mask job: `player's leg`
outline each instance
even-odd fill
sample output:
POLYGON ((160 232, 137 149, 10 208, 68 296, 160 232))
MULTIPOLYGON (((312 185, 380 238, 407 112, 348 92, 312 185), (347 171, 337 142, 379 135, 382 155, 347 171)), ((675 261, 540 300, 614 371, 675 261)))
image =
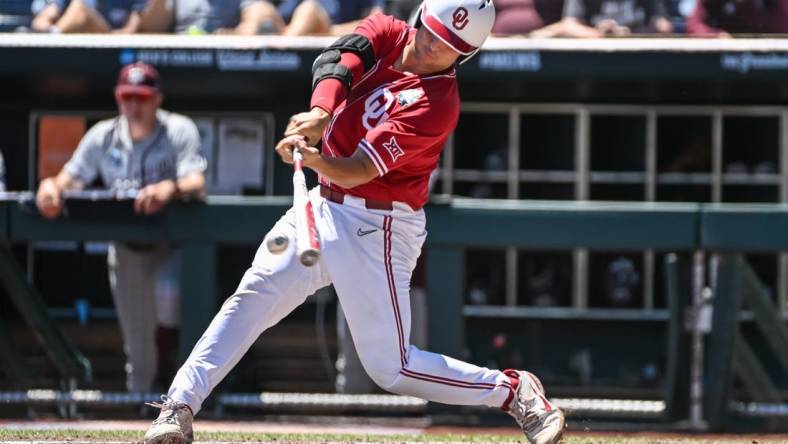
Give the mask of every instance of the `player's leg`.
POLYGON ((500 372, 478 367, 444 356, 420 350, 410 345, 410 278, 425 237, 423 212, 409 214, 400 210, 396 220, 389 215, 377 215, 344 204, 334 215, 339 241, 324 245, 324 258, 345 314, 360 358, 371 378, 383 388, 389 391, 416 396, 433 401, 453 404, 501 406, 512 393, 510 378, 500 372), (362 233, 375 228, 375 232, 362 236, 357 235, 359 228, 362 233))
POLYGON ((154 288, 148 272, 149 265, 145 254, 131 249, 123 244, 111 243, 108 252, 108 261, 109 281, 120 328, 123 338, 124 350, 126 357, 127 390, 134 392, 145 392, 150 390, 156 371, 156 345, 155 341, 156 315, 154 296, 154 288))
POLYGON ((176 375, 168 394, 173 399, 184 402, 196 413, 204 400, 214 388, 238 362, 262 332, 277 323, 304 301, 308 296, 329 283, 320 262, 311 268, 301 265, 295 253, 294 212, 289 211, 268 234, 258 250, 251 266, 244 275, 235 293, 227 299, 176 375), (286 249, 278 255, 269 251, 267 239, 278 234, 283 235, 289 239, 286 249))
MULTIPOLYGON (((145 444, 154 444, 192 441, 192 418, 200 409, 204 400, 238 362, 262 332, 275 324, 304 301, 307 296, 330 283, 320 261, 314 267, 304 267, 299 261, 295 252, 295 240, 294 214, 292 210, 287 212, 267 235, 258 250, 251 266, 244 275, 235 293, 225 301, 220 310, 197 343, 186 361, 177 373, 162 404, 156 405, 163 410, 145 435, 145 444), (289 240, 286 247, 282 251, 275 253, 270 250, 268 240, 280 234, 289 240)), ((316 222, 319 234, 331 229, 330 222, 318 216, 316 210, 316 222)))
POLYGON ((409 290, 411 274, 425 237, 423 215, 394 211, 391 216, 382 216, 379 223, 358 210, 346 209, 334 217, 341 241, 324 247, 324 256, 347 319, 360 359, 373 380, 388 391, 448 404, 465 405, 484 405, 509 411, 533 443, 557 443, 563 429, 563 414, 546 400, 540 382, 528 372, 490 370, 442 355, 422 350, 409 344, 410 324, 409 290), (379 230, 361 237, 357 231, 366 232, 373 228, 379 230))
POLYGON ((331 20, 327 12, 319 2, 315 0, 307 0, 300 3, 296 8, 289 23, 283 32, 283 35, 295 36, 302 35, 327 34, 330 30, 331 26, 331 20))
POLYGON ((59 19, 56 24, 57 28, 63 33, 107 33, 111 31, 111 27, 101 13, 89 5, 83 0, 71 0, 59 19))

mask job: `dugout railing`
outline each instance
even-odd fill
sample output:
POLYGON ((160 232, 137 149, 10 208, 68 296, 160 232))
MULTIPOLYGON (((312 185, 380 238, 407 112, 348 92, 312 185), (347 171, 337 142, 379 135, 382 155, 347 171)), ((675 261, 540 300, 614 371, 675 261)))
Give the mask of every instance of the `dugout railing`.
MULTIPOLYGON (((730 397, 725 390, 714 389, 713 396, 726 395, 703 408, 704 368, 720 368, 718 360, 732 353, 732 343, 720 345, 731 353, 703 353, 702 310, 710 301, 702 295, 707 285, 703 256, 722 251, 779 251, 788 249, 788 236, 784 229, 788 205, 765 205, 569 202, 537 202, 504 200, 438 199, 428 207, 427 289, 429 296, 429 348, 451 355, 460 355, 465 339, 464 323, 467 316, 528 319, 532 311, 543 317, 592 322, 602 320, 612 322, 642 317, 625 310, 519 307, 465 307, 463 300, 464 249, 480 246, 560 249, 576 248, 674 251, 693 252, 696 264, 693 288, 681 287, 674 256, 669 255, 666 278, 670 309, 649 311, 653 322, 666 322, 668 373, 662 404, 608 403, 611 411, 640 408, 654 416, 672 420, 689 419, 693 428, 703 428, 705 419, 717 428, 722 424, 713 415, 726 415, 730 397), (689 312, 691 331, 684 330, 685 307, 693 305, 689 312), (723 406, 716 414, 712 406, 723 406)), ((68 216, 52 222, 39 217, 28 194, 12 195, 0 205, 0 226, 8 242, 30 242, 39 240, 112 241, 176 241, 182 248, 182 268, 190 271, 182 282, 184 293, 189 294, 190 302, 183 312, 182 353, 188 351, 212 317, 217 297, 215 248, 219 244, 255 244, 289 205, 288 198, 209 197, 206 205, 178 203, 156 218, 134 217, 129 201, 67 200, 68 216)), ((65 392, 37 398, 54 402, 96 402, 96 395, 68 396, 73 385, 64 387, 65 392)), ((45 341, 54 358, 79 355, 50 331, 51 339, 45 341)), ((584 400, 564 400, 564 405, 593 414, 602 410, 584 400)), ((40 306, 25 308, 39 314, 34 329, 49 328, 40 306)), ((737 307, 715 303, 714 313, 738 313, 737 307)), ((35 396, 2 396, 2 402, 30 402, 35 396)), ((780 415, 779 403, 766 403, 762 410, 780 415)), ((707 375, 726 384, 730 381, 722 371, 707 375)), ((252 405, 248 398, 229 398, 226 402, 252 405)), ((14 298, 16 305, 30 305, 31 298, 14 298)), ((74 380, 75 372, 63 371, 64 378, 74 380)), ((14 278, 4 273, 4 281, 14 278)), ((18 282, 15 291, 23 292, 18 282)))

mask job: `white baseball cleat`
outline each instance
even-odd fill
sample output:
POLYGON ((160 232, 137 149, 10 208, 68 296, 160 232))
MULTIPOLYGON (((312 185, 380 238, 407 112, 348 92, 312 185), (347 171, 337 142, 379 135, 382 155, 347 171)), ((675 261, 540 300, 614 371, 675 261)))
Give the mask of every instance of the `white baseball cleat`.
POLYGON ((509 376, 517 377, 520 382, 516 394, 510 405, 508 412, 516 421, 531 444, 555 444, 560 442, 565 426, 565 417, 562 411, 547 400, 542 384, 536 376, 526 371, 506 371, 509 376))
POLYGON ((193 440, 193 430, 192 428, 193 416, 191 409, 185 403, 174 400, 165 395, 161 395, 162 403, 147 403, 147 405, 161 409, 159 416, 152 423, 145 435, 144 440, 144 444, 190 444, 193 440))

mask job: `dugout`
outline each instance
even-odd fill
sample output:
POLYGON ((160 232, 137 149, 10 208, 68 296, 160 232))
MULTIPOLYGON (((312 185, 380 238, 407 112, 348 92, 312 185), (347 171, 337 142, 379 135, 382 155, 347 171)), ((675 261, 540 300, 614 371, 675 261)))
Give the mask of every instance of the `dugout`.
MULTIPOLYGON (((492 39, 480 54, 458 70, 463 105, 460 126, 447 147, 435 189, 439 193, 478 198, 581 200, 720 202, 786 202, 788 198, 788 42, 764 39, 709 40, 639 39, 597 41, 492 39)), ((35 181, 38 117, 56 115, 93 119, 113 112, 111 89, 120 64, 140 60, 155 64, 162 74, 166 108, 207 119, 252 118, 261 122, 266 142, 282 132, 288 116, 307 104, 310 62, 330 39, 316 38, 169 36, 90 36, 0 35, 0 81, 4 86, 0 125, 10 189, 28 189, 35 181)), ((657 398, 665 381, 661 338, 668 318, 662 274, 663 252, 577 248, 532 249, 501 246, 474 246, 463 259, 467 277, 458 291, 465 297, 462 310, 468 330, 467 352, 476 363, 531 362, 538 355, 520 356, 496 348, 502 336, 509 348, 525 343, 528 349, 562 346, 554 332, 583 325, 585 340, 601 348, 613 342, 635 352, 620 360, 571 341, 542 371, 553 375, 543 379, 558 395, 579 394, 657 398)), ((784 253, 763 253, 750 257, 762 279, 771 287, 775 303, 785 311, 788 289, 788 259, 784 253)), ((268 161, 262 185, 247 194, 289 195, 290 179, 287 167, 268 161)), ((219 263, 231 263, 228 281, 239 277, 244 263, 231 264, 238 252, 229 249, 219 263)), ((65 293, 46 292, 54 307, 71 308, 65 293)), ((63 275, 69 258, 51 250, 35 260, 61 260, 63 275)), ((86 255, 84 267, 101 267, 95 256, 86 255)), ((99 285, 79 291, 107 291, 99 285)))

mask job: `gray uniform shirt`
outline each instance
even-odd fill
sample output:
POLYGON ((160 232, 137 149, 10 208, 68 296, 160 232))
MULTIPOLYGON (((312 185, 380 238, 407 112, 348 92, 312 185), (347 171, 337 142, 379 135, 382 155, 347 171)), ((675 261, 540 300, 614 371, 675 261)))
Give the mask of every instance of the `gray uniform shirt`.
POLYGON ((112 189, 127 189, 138 188, 167 179, 175 180, 191 173, 205 171, 207 164, 205 158, 200 151, 200 137, 196 126, 192 120, 185 116, 159 109, 157 113, 158 124, 150 136, 135 143, 131 141, 126 119, 122 116, 102 121, 94 125, 85 135, 71 158, 63 168, 66 172, 86 184, 92 183, 97 177, 101 177, 106 187, 112 189))
POLYGON ((239 24, 242 10, 260 0, 168 0, 168 7, 175 10, 175 33, 186 33, 192 26, 209 34, 220 28, 234 28, 239 24))

